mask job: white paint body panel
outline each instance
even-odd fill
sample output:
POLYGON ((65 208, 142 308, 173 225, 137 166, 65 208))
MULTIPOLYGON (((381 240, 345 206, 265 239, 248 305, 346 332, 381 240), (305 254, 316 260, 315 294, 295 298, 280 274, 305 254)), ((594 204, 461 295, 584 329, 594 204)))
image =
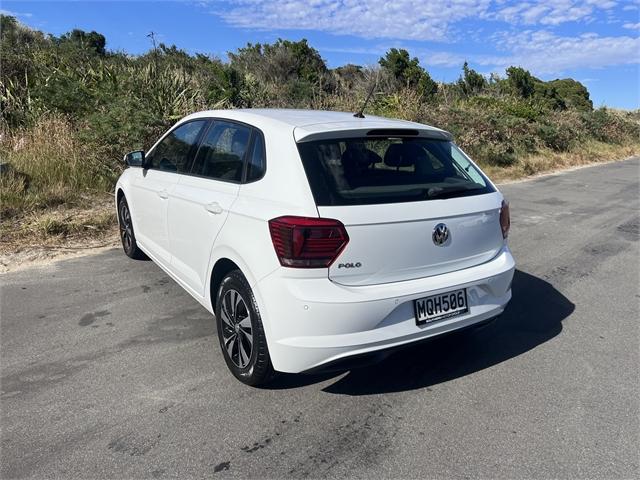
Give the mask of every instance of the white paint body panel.
POLYGON ((476 196, 395 204, 318 207, 320 216, 338 219, 346 226, 350 240, 338 259, 329 268, 329 277, 335 282, 347 285, 367 285, 409 280, 430 276, 471 267, 488 261, 495 257, 502 247, 503 240, 498 218, 503 197, 498 192, 476 196), (445 223, 451 232, 445 245, 437 246, 432 241, 433 228, 440 223, 445 223), (343 268, 344 263, 360 264, 360 268, 343 268))
POLYGON ((176 175, 166 172, 151 170, 132 169, 133 179, 128 199, 135 207, 131 208, 133 220, 136 225, 136 233, 141 243, 146 244, 162 262, 170 262, 171 258, 167 225, 167 216, 168 198, 177 181, 176 175))
POLYGON ((227 219, 231 208, 238 195, 240 185, 185 175, 178 175, 179 179, 172 192, 168 204, 167 222, 169 234, 169 243, 172 255, 171 260, 171 267, 181 275, 186 283, 203 297, 207 282, 209 260, 213 244, 227 219))
POLYGON ((501 313, 511 297, 510 287, 515 265, 507 244, 502 239, 498 217, 502 196, 499 192, 477 196, 398 204, 338 207, 316 207, 295 142, 326 135, 349 135, 373 128, 415 128, 428 135, 448 135, 439 129, 409 122, 372 117, 357 120, 351 113, 274 110, 201 111, 177 123, 196 118, 216 118, 240 121, 258 128, 264 134, 267 166, 265 176, 257 182, 241 185, 187 175, 128 167, 118 181, 116 191, 127 196, 139 247, 206 308, 212 313, 210 276, 218 260, 232 260, 244 274, 252 288, 259 307, 274 369, 286 372, 299 372, 345 357, 412 342, 480 322, 501 313), (336 218, 344 223, 351 241, 330 268, 296 269, 281 267, 270 239, 268 220, 284 215, 336 218), (464 315, 426 325, 416 326, 412 300, 460 288, 467 288, 470 311, 464 315), (436 247, 430 239, 434 224, 444 221, 451 228, 451 238, 444 247, 436 247), (338 269, 339 262, 362 262, 360 269, 338 269), (216 202, 221 212, 212 214, 206 206, 216 202))

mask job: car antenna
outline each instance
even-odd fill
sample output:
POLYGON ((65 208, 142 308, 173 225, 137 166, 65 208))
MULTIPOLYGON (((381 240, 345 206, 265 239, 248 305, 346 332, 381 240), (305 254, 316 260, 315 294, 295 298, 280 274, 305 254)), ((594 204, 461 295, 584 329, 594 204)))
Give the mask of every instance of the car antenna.
POLYGON ((366 107, 377 85, 377 77, 376 75, 376 80, 374 81, 372 86, 360 110, 356 113, 353 116, 357 118, 366 118, 363 114, 364 110, 366 107))

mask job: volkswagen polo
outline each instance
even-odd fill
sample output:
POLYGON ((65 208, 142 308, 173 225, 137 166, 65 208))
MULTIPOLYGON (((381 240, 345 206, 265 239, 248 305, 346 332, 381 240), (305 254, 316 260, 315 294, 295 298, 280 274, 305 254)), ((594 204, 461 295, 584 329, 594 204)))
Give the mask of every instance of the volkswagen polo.
POLYGON ((372 353, 487 322, 500 314, 510 300, 514 261, 508 247, 509 208, 498 189, 454 142, 448 132, 422 124, 371 116, 362 119, 349 113, 297 110, 251 109, 196 112, 181 120, 147 151, 135 151, 124 156, 127 167, 116 185, 116 203, 123 249, 130 258, 149 257, 215 317, 220 348, 229 370, 242 382, 255 386, 269 380, 275 372, 301 372, 361 354, 372 353))

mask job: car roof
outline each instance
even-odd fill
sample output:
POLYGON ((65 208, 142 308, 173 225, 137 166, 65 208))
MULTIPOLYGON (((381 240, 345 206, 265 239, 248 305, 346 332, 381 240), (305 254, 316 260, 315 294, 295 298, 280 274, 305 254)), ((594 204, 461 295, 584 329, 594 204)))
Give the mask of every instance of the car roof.
POLYGON ((184 120, 207 117, 216 117, 245 122, 261 129, 289 127, 293 130, 296 141, 314 139, 332 132, 345 131, 368 131, 372 129, 414 129, 430 136, 450 138, 450 134, 440 129, 427 125, 404 120, 387 118, 366 114, 364 118, 358 118, 351 112, 293 109, 230 109, 226 110, 210 110, 198 112, 188 116, 184 120))

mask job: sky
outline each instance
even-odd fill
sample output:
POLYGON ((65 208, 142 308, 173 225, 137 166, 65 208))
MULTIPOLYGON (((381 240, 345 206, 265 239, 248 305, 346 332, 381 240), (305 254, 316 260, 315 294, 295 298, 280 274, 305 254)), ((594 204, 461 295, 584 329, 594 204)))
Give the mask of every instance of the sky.
POLYGON ((191 53, 206 53, 226 60, 226 54, 249 43, 272 42, 280 38, 295 40, 305 38, 320 52, 330 68, 346 64, 373 65, 391 47, 406 48, 437 81, 452 81, 458 79, 464 61, 483 74, 497 73, 504 76, 504 69, 511 65, 522 66, 543 80, 572 77, 586 84, 595 105, 631 109, 640 108, 640 0, 355 0, 318 0, 94 1, 24 1, 0 0, 0 13, 13 15, 30 27, 58 36, 74 28, 97 31, 106 36, 108 49, 136 54, 147 51, 151 45, 147 33, 156 32, 158 41, 181 48, 191 53))

